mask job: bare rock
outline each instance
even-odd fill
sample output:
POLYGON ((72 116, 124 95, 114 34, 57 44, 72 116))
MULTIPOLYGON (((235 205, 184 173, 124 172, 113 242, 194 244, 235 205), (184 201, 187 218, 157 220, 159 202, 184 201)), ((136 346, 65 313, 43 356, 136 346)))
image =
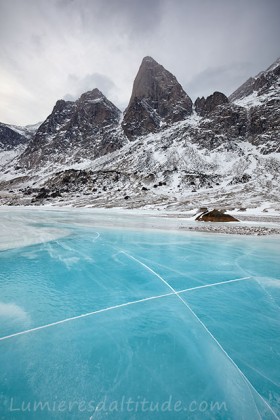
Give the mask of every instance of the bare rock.
POLYGON ((209 96, 205 99, 204 97, 200 98, 197 98, 194 104, 195 110, 199 116, 204 116, 208 114, 214 110, 217 106, 228 103, 228 99, 223 93, 219 92, 214 92, 213 94, 209 96))
POLYGON ((46 162, 55 160, 62 162, 69 154, 70 156, 75 152, 76 161, 79 158, 98 157, 116 150, 123 145, 123 140, 119 134, 118 129, 121 111, 113 104, 97 89, 85 93, 76 101, 69 101, 59 100, 54 107, 52 112, 44 122, 38 129, 34 138, 29 144, 26 150, 22 155, 19 162, 24 166, 40 166, 46 162))
POLYGON ((223 212, 216 209, 213 210, 204 212, 198 216, 195 220, 197 221, 214 222, 239 222, 239 220, 232 216, 228 214, 223 213, 223 212))
POLYGON ((173 75, 151 57, 145 57, 142 62, 134 82, 131 98, 128 106, 125 112, 122 126, 126 135, 131 139, 137 136, 147 134, 159 130, 162 125, 171 124, 175 122, 180 121, 192 113, 192 102, 179 83, 174 75, 173 75))

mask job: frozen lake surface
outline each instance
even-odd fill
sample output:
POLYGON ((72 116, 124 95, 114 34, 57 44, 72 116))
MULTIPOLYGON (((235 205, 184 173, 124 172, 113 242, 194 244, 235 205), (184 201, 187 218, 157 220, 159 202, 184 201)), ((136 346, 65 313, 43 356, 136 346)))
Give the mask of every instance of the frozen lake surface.
MULTIPOLYGON (((156 230, 149 229, 157 222, 140 216, 132 220, 129 216, 73 211, 52 212, 19 210, 1 213, 0 292, 0 418, 15 419, 213 419, 276 419, 280 414, 280 245, 278 237, 243 237, 156 230)), ((178 220, 168 224, 169 229, 178 227, 178 220)), ((167 222, 163 219, 157 226, 164 228, 167 222)))

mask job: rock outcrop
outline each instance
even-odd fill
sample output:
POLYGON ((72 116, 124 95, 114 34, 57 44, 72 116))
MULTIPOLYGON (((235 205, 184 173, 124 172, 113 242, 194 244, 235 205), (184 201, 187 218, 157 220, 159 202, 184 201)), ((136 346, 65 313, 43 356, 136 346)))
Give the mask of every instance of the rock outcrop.
POLYGON ((181 120, 192 113, 192 101, 174 76, 162 66, 150 57, 145 57, 142 62, 134 82, 132 93, 129 104, 125 112, 122 126, 125 133, 129 139, 142 135, 157 131, 162 127, 181 120))
POLYGON ((230 215, 216 209, 215 209, 211 211, 206 211, 196 217, 195 221, 214 222, 239 222, 239 220, 230 215))
POLYGON ((213 94, 209 96, 205 99, 204 97, 200 98, 197 98, 194 104, 195 111, 196 111, 198 115, 203 116, 205 116, 213 111, 217 106, 229 103, 228 99, 223 93, 219 92, 214 92, 213 94))
POLYGON ((212 151, 218 148, 222 147, 228 150, 234 148, 237 142, 244 142, 248 133, 248 115, 246 109, 236 105, 228 103, 214 108, 211 113, 205 115, 205 117, 200 120, 199 124, 191 129, 191 142, 198 144, 201 148, 205 148, 212 151))

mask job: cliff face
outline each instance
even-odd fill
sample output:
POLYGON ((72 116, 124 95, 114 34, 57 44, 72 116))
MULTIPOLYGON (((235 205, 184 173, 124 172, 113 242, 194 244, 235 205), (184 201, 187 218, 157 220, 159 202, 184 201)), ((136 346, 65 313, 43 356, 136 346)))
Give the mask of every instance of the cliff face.
POLYGON ((134 82, 131 97, 127 108, 124 114, 122 126, 124 131, 128 138, 132 139, 140 135, 144 135, 152 132, 156 132, 164 126, 180 121, 192 113, 192 101, 172 74, 150 57, 145 57, 142 62, 134 82))

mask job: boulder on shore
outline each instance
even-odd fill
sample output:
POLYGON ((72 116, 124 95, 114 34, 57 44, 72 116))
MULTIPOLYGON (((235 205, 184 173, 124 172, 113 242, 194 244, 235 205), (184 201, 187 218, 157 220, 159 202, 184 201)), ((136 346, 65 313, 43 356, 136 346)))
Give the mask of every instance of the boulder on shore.
POLYGON ((226 214, 216 209, 215 209, 211 211, 206 211, 196 217, 195 221, 215 222, 239 222, 239 220, 232 216, 228 214, 226 214))

